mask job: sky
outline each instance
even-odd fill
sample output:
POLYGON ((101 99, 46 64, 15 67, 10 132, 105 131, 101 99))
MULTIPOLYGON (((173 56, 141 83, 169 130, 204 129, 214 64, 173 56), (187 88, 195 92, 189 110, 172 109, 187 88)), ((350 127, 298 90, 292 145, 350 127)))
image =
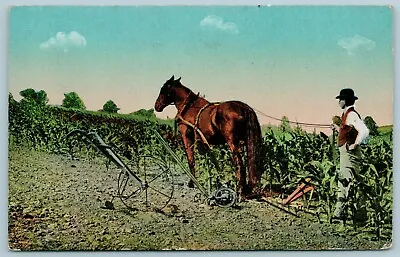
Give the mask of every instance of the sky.
MULTIPOLYGON (((8 88, 17 100, 20 91, 27 88, 47 91, 50 104, 61 104, 66 92, 76 91, 89 110, 100 110, 105 102, 111 99, 121 108, 120 113, 130 113, 142 108, 147 109, 153 108, 161 86, 173 75, 189 88, 206 96, 209 101, 239 100, 264 113, 277 118, 286 116, 291 120, 301 122, 330 124, 333 115, 340 115, 341 111, 335 98, 342 88, 352 87, 359 98, 355 106, 362 116, 372 116, 378 125, 393 124, 393 18, 392 9, 386 6, 200 6, 82 7, 13 7, 9 12, 8 88)), ((156 113, 160 117, 174 117, 176 109, 171 105, 161 113, 156 113)), ((259 114, 259 120, 261 124, 280 123, 259 114)))

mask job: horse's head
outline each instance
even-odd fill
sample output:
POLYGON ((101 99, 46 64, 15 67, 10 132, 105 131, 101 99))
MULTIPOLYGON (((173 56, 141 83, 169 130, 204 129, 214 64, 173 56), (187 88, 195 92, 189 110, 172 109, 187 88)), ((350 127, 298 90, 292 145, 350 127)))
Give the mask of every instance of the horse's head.
POLYGON ((155 109, 158 113, 159 112, 163 111, 165 107, 169 105, 174 103, 175 99, 175 86, 180 85, 181 85, 180 81, 181 77, 176 80, 175 80, 173 75, 170 79, 165 82, 161 89, 158 97, 155 103, 155 109))

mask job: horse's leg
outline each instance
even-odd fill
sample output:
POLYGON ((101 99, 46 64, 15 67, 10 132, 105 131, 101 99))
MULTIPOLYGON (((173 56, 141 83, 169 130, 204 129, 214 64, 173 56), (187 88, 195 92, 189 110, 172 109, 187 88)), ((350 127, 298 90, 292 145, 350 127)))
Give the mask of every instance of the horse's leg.
POLYGON ((231 137, 227 137, 226 139, 229 146, 231 150, 233 155, 233 159, 236 166, 236 172, 235 172, 238 182, 238 187, 237 192, 240 198, 240 200, 245 200, 247 191, 246 176, 246 171, 243 163, 239 142, 234 142, 238 140, 234 140, 233 136, 231 137))
MULTIPOLYGON (((192 138, 192 132, 188 129, 186 125, 181 125, 180 128, 181 134, 182 136, 185 149, 188 162, 189 168, 193 176, 195 177, 195 165, 194 152, 194 148, 193 143, 194 145, 194 141, 192 138)), ((188 187, 193 188, 194 188, 194 182, 190 179, 189 184, 188 182, 188 187)))

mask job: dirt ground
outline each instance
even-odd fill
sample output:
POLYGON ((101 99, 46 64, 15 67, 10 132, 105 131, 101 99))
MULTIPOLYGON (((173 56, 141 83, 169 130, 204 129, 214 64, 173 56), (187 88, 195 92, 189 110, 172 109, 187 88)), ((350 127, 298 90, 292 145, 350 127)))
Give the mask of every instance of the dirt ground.
POLYGON ((175 174, 175 187, 174 196, 163 212, 136 210, 128 210, 118 198, 114 200, 114 210, 100 208, 116 193, 118 172, 113 169, 107 170, 102 160, 93 161, 73 160, 69 156, 51 154, 24 149, 14 148, 9 151, 9 249, 14 250, 189 250, 299 250, 344 249, 380 249, 389 247, 391 243, 371 241, 360 236, 348 235, 340 232, 342 224, 334 224, 320 223, 309 214, 303 214, 298 218, 264 202, 252 201, 238 203, 234 208, 215 207, 193 201, 199 190, 186 187, 187 178, 180 174, 175 174))

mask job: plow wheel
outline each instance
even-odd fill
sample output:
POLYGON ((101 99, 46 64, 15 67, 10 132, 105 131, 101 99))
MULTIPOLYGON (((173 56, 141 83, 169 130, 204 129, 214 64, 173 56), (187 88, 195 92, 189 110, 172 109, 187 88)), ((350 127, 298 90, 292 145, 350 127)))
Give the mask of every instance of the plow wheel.
POLYGON ((130 168, 135 175, 142 181, 142 185, 138 185, 129 173, 123 170, 119 175, 118 180, 118 196, 126 207, 131 210, 142 210, 160 211, 169 203, 172 198, 174 190, 173 175, 169 166, 163 161, 152 156, 140 156, 130 168))
POLYGON ((216 203, 215 204, 221 207, 230 207, 234 205, 236 201, 236 192, 233 190, 229 188, 225 187, 221 187, 221 188, 214 192, 214 193, 210 200, 210 204, 216 203))

